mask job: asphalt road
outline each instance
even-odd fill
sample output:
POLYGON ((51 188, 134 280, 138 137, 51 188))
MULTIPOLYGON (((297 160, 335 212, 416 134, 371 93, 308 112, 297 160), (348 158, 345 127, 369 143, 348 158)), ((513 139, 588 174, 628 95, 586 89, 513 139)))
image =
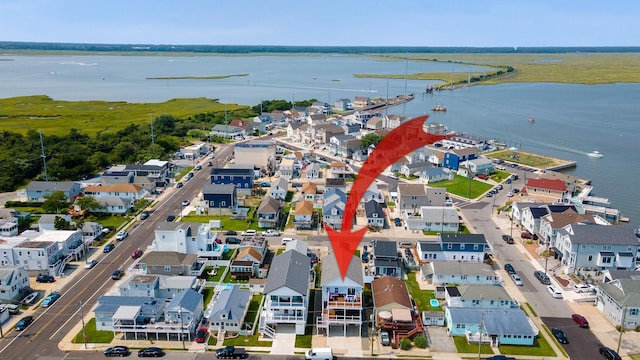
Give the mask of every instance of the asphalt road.
POLYGON ((560 344, 567 352, 571 359, 599 359, 603 357, 599 354, 600 341, 589 329, 581 328, 576 324, 570 316, 561 318, 549 317, 541 317, 542 320, 549 329, 556 327, 562 329, 565 333, 570 344, 560 344))
MULTIPOLYGON (((153 240, 156 221, 165 221, 168 215, 178 215, 183 208, 181 203, 185 199, 191 199, 209 180, 208 167, 204 166, 202 170, 194 172, 194 177, 189 181, 184 182, 184 186, 179 189, 167 189, 163 195, 162 204, 153 209, 148 219, 135 222, 128 230, 130 235, 123 241, 113 241, 116 246, 111 252, 104 254, 99 249, 98 264, 91 270, 75 269, 74 278, 61 288, 56 289, 61 293, 61 297, 49 308, 37 308, 33 314, 34 322, 23 331, 10 331, 0 342, 0 359, 82 359, 86 355, 70 356, 58 349, 57 345, 81 318, 80 302, 84 312, 89 311, 96 303, 97 299, 113 285, 111 275, 115 269, 126 269, 132 264, 131 253, 138 248, 145 250, 153 240)), ((216 154, 223 162, 232 152, 232 146, 222 146, 216 154)))

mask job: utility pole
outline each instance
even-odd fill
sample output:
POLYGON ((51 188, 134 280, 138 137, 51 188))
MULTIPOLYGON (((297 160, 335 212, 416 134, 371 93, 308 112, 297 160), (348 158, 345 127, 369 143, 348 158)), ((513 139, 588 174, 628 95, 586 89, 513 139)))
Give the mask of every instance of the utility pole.
POLYGON ((87 338, 85 328, 84 316, 83 311, 83 305, 81 300, 79 300, 80 310, 81 319, 82 327, 82 333, 84 344, 85 349, 87 349, 87 338))
POLYGON ((43 142, 42 132, 40 129, 40 135, 41 153, 41 158, 43 159, 44 169, 45 181, 48 181, 47 167, 46 164, 46 157, 43 142))
POLYGON ((180 322, 180 338, 181 336, 183 350, 186 350, 184 337, 183 330, 183 324, 182 311, 181 307, 179 307, 178 312, 179 312, 180 322))
POLYGON ((154 158, 155 156, 155 149, 154 134, 152 118, 152 113, 149 114, 150 122, 151 133, 152 147, 152 154, 154 158))
POLYGON ((624 328, 625 316, 627 311, 627 307, 625 305, 622 309, 623 313, 622 311, 620 330, 619 337, 617 345, 617 348, 616 352, 619 353, 620 351, 621 343, 622 339, 622 335, 624 331, 625 327, 624 328))
POLYGON ((482 334, 482 328, 484 311, 482 311, 481 314, 481 320, 479 324, 479 334, 478 343, 479 341, 478 350, 478 360, 482 359, 481 358, 481 354, 482 334))

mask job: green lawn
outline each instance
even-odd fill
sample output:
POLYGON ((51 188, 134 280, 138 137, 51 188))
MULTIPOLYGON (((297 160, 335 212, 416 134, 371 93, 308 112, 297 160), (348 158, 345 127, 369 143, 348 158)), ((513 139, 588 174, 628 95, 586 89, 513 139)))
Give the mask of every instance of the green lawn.
POLYGON ((253 221, 252 214, 256 213, 251 211, 254 208, 249 208, 248 219, 234 219, 229 215, 223 215, 221 216, 217 214, 215 209, 210 209, 209 215, 196 215, 195 212, 191 212, 187 215, 181 218, 181 222, 198 222, 205 223, 211 220, 222 220, 222 228, 226 230, 230 230, 243 231, 249 229, 260 230, 258 226, 257 221, 253 221))
POLYGON ((208 275, 209 272, 213 270, 213 266, 210 266, 205 268, 202 275, 206 280, 206 281, 213 282, 220 282, 223 274, 226 268, 226 266, 218 266, 218 269, 216 275, 212 276, 208 275))
POLYGON ((463 198, 470 198, 474 199, 480 196, 493 187, 492 185, 484 182, 469 179, 463 176, 454 175, 454 179, 445 181, 434 182, 429 184, 430 187, 445 188, 450 193, 463 198))
POLYGON ((430 306, 430 299, 435 299, 435 292, 432 290, 422 290, 420 289, 416 280, 417 273, 408 273, 408 279, 406 282, 408 290, 412 297, 415 301, 418 307, 418 311, 442 311, 442 307, 434 308, 430 306))
MULTIPOLYGON (((478 344, 469 344, 464 336, 454 336, 453 339, 457 349, 458 353, 476 353, 477 355, 479 349, 478 344)), ((481 354, 492 354, 493 351, 490 345, 486 344, 482 344, 480 347, 481 354)), ((502 349, 502 346, 499 348, 502 349)))
MULTIPOLYGON (((95 318, 91 318, 85 325, 85 333, 87 337, 87 343, 109 343, 113 340, 114 336, 113 331, 98 331, 96 328, 96 323, 95 318)), ((71 343, 80 344, 84 343, 83 337, 82 330, 80 330, 73 339, 71 343)))
POLYGON ((549 157, 525 152, 518 150, 514 150, 504 149, 485 154, 489 158, 501 159, 507 161, 537 168, 546 168, 560 165, 566 161, 556 159, 549 157))

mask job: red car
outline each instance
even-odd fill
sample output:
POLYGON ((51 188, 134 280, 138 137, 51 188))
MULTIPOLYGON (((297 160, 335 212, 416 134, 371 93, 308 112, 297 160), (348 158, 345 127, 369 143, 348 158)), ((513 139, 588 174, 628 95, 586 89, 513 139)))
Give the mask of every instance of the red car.
POLYGON ((202 327, 197 330, 195 340, 196 343, 204 343, 206 340, 208 334, 208 330, 206 327, 202 327))
POLYGON ((585 328, 589 328, 589 324, 586 318, 581 315, 577 314, 572 314, 572 319, 577 323, 579 327, 585 328))
POLYGON ((132 259, 136 259, 140 258, 143 254, 143 251, 140 249, 136 249, 132 254, 132 259))
POLYGON ((521 231, 521 238, 526 239, 530 239, 532 238, 532 234, 527 231, 523 231, 522 233, 521 231))

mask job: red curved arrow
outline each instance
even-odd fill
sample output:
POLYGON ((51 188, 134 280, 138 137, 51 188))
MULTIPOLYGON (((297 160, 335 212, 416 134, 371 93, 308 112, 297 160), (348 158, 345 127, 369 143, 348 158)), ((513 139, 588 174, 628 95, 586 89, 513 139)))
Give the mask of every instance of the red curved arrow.
POLYGON ((367 230, 367 227, 352 232, 357 206, 365 192, 371 184, 385 169, 405 155, 425 145, 450 137, 450 135, 435 135, 424 132, 423 125, 428 116, 424 115, 407 121, 384 137, 369 156, 360 170, 350 192, 345 207, 341 229, 337 230, 332 229, 329 225, 325 225, 343 280, 357 247, 367 230))

